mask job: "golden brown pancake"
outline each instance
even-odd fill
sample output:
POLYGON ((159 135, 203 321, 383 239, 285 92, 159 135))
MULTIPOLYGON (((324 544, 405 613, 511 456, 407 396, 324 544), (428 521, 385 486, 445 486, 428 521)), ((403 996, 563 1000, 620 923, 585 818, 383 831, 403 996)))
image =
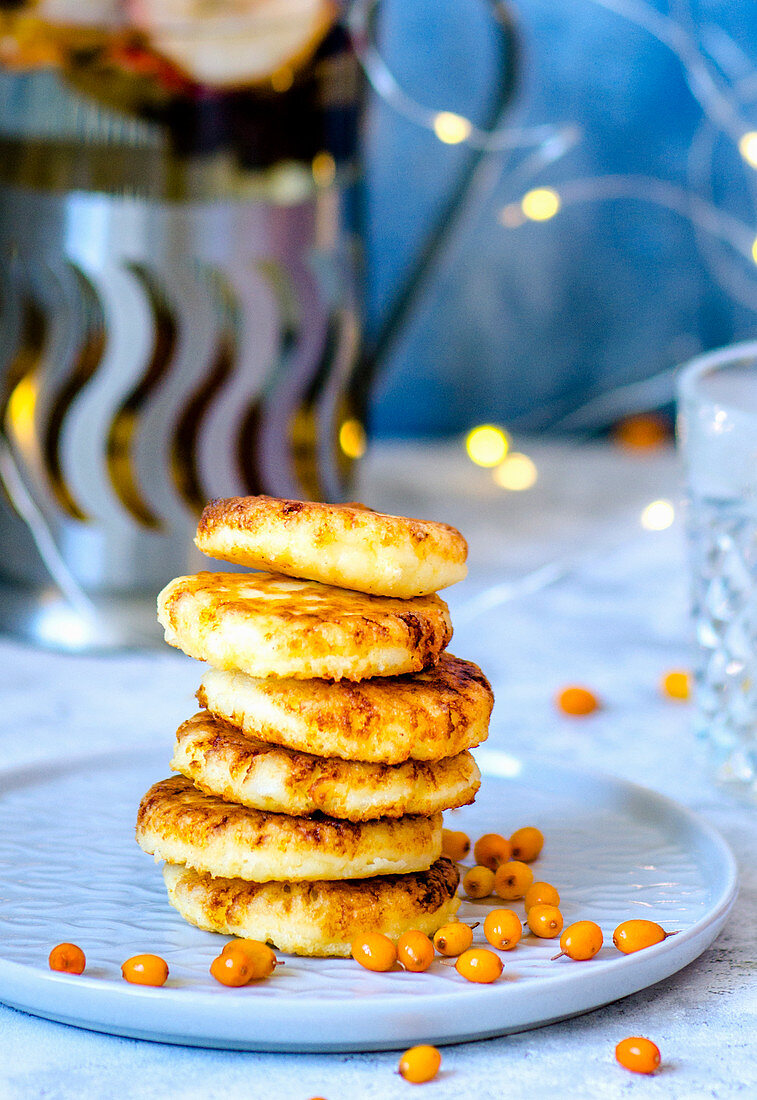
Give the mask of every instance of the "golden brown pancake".
POLYGON ((197 790, 183 775, 157 782, 142 799, 139 809, 136 834, 139 845, 148 853, 172 863, 184 864, 217 877, 241 878, 252 881, 342 879, 426 870, 441 854, 442 815, 389 818, 357 823, 322 816, 304 817, 269 813, 243 807, 197 790))
POLYGON ((428 595, 466 577, 467 544, 461 534, 450 525, 375 512, 362 506, 293 501, 263 496, 214 500, 205 507, 198 526, 196 546, 209 556, 241 565, 317 581, 370 594, 406 598, 428 595))
POLYGON ((195 576, 181 577, 170 582, 158 596, 158 617, 165 630, 165 640, 191 656, 208 662, 215 668, 242 671, 256 677, 328 678, 356 680, 415 672, 436 662, 452 635, 447 605, 436 595, 406 601, 370 595, 268 573, 231 574, 203 572, 195 576))
POLYGON ((429 815, 472 802, 480 784, 480 772, 468 751, 433 762, 412 761, 395 765, 346 761, 336 757, 325 758, 269 744, 241 733, 238 729, 204 711, 179 726, 171 767, 189 779, 202 791, 257 810, 301 816, 317 813, 353 821, 418 814, 429 815))
POLYGON ((408 929, 418 929, 430 935, 453 918, 460 904, 456 892, 459 876, 455 863, 443 856, 424 872, 347 881, 281 882, 254 883, 232 878, 217 878, 167 863, 163 871, 171 904, 191 923, 204 930, 267 941, 286 953, 311 956, 349 956, 352 940, 367 932, 379 931, 395 940, 408 929))
POLYGON ((319 756, 393 764, 409 760, 435 760, 454 755, 485 741, 494 698, 489 683, 475 664, 444 653, 436 666, 414 675, 334 684, 323 680, 281 680, 253 678, 242 673, 213 670, 207 672, 196 695, 200 704, 252 737, 319 756))

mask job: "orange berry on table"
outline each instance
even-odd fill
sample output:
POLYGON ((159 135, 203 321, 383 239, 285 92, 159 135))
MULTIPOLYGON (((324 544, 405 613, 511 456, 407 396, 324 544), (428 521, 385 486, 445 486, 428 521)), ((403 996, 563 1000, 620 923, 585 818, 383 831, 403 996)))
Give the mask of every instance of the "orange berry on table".
POLYGON ((397 951, 393 942, 384 934, 376 932, 370 932, 354 940, 351 946, 352 957, 366 969, 376 972, 382 972, 390 970, 397 960, 397 951))
POLYGON ((442 831, 442 854, 455 861, 459 861, 463 859, 468 855, 471 846, 469 837, 464 832, 444 829, 442 831))
POLYGON ((490 911, 486 916, 483 927, 485 937, 491 945, 500 950, 510 950, 515 947, 521 938, 523 929, 521 919, 513 910, 501 908, 490 911))
POLYGON ((441 1062, 441 1055, 437 1048, 429 1045, 421 1045, 408 1049, 402 1056, 399 1063, 399 1074, 410 1083, 424 1083, 434 1078, 438 1072, 441 1062))
POLYGON ((84 952, 76 945, 69 943, 61 943, 54 947, 49 955, 49 966, 51 970, 80 975, 84 971, 86 963, 84 952))
POLYGON ((484 948, 473 948, 464 952, 456 961, 455 968, 463 977, 470 981, 483 984, 491 983, 501 976, 503 964, 500 958, 493 952, 484 948))
POLYGON ((471 946, 473 931, 469 925, 461 922, 452 922, 443 926, 435 933, 433 941, 436 950, 441 954, 450 957, 459 955, 471 946))
POLYGON ((546 904, 555 906, 559 906, 560 902, 560 896, 555 887, 550 884, 543 881, 534 881, 525 892, 524 901, 525 908, 527 912, 532 906, 539 904, 546 904))
POLYGON ((612 434, 616 443, 624 449, 635 451, 641 451, 657 449, 667 444, 672 438, 672 431, 670 421, 659 413, 645 413, 630 416, 621 420, 614 426, 612 434))
POLYGON ((527 915, 527 924, 531 931, 540 938, 554 938, 560 934, 563 928, 563 918, 559 909, 553 905, 536 905, 529 909, 527 915))
POLYGON ((167 979, 169 971, 166 962, 160 957, 149 953, 128 958, 122 965, 122 974, 124 979, 130 983, 158 987, 163 985, 167 979))
POLYGON ((583 961, 593 958, 603 946, 603 935, 601 930, 595 922, 586 920, 573 923, 564 930, 560 939, 561 953, 574 961, 583 961))
POLYGON ((510 838, 510 844, 513 859, 528 863, 536 859, 542 850, 544 842, 544 837, 540 830, 531 826, 526 826, 515 831, 510 838))
POLYGON ((653 1073, 659 1067, 661 1058, 659 1049, 651 1040, 641 1037, 629 1037, 616 1044, 615 1053, 617 1061, 626 1068, 634 1072, 645 1074, 653 1073))
POLYGON ((687 701, 690 696, 690 676, 686 671, 678 670, 672 670, 664 675, 661 686, 663 693, 670 698, 680 701, 687 701))
POLYGON ((520 861, 513 860, 499 866, 494 877, 494 892, 504 900, 514 900, 522 898, 533 881, 533 872, 528 865, 520 861))
POLYGON ((222 951, 222 957, 230 956, 243 957, 246 961, 249 972, 249 980, 259 980, 268 977, 275 969, 278 963, 275 953, 267 944, 260 941, 249 939, 238 939, 227 942, 222 951))
POLYGON ((597 710, 600 705, 598 698, 593 692, 583 686, 570 686, 561 690, 556 697, 556 706, 565 714, 578 717, 586 716, 597 710))
POLYGON ((613 942, 616 948, 626 954, 640 950, 661 942, 669 936, 676 933, 667 933, 658 923, 645 919, 631 919, 618 925, 613 934, 613 942))
POLYGON ((401 935, 397 944, 397 953, 398 961, 408 970, 412 972, 422 972, 428 969, 435 956, 434 946, 429 937, 419 930, 409 930, 401 935))
POLYGON ((466 896, 472 899, 480 899, 490 896, 494 887, 495 879, 495 873, 485 866, 478 865, 467 871, 463 878, 462 885, 466 896))
POLYGON ((499 864, 510 860, 512 855, 510 843, 504 836, 494 833, 487 833, 478 839, 474 846, 474 857, 477 865, 482 865, 494 872, 499 864))

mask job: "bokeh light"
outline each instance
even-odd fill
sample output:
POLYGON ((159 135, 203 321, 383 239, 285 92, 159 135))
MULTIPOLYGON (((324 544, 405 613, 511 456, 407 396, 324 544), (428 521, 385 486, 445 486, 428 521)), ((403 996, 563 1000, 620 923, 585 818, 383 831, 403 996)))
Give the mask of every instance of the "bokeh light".
POLYGON ((535 221, 544 221, 554 216, 559 211, 561 203, 558 193, 550 188, 536 188, 526 193, 521 200, 521 208, 524 215, 528 218, 535 221))
POLYGON ((536 483, 538 474, 536 465, 530 457, 522 453, 516 452, 510 452, 505 458, 493 471, 493 477, 495 482, 504 489, 514 491, 523 491, 529 489, 536 483))
POLYGON ((675 508, 670 501, 662 499, 651 502, 641 512, 641 526, 647 530, 660 531, 669 528, 675 520, 675 508))
POLYGON ((339 444, 342 451, 348 458, 359 459, 364 455, 367 445, 366 434, 362 424, 357 419, 348 419, 342 423, 339 434, 339 444))
POLYGON ((33 441, 35 434, 34 421, 38 387, 36 379, 32 375, 27 375, 18 382, 11 394, 8 401, 7 413, 11 428, 18 442, 26 447, 33 441))
POLYGON ((312 162, 312 171, 314 181, 318 187, 328 187, 333 183, 336 173, 336 165, 333 156, 327 152, 323 151, 316 154, 312 162))
POLYGON ((751 253, 752 251, 752 258, 756 265, 757 263, 757 239, 756 237, 753 243, 751 253))
POLYGON ((487 424, 475 427, 468 434, 465 441, 466 450, 471 461, 482 467, 496 467, 504 460, 508 450, 508 440, 504 431, 495 425, 487 424))
POLYGON ((751 131, 743 134, 739 141, 739 151, 743 159, 753 168, 757 168, 757 131, 751 131))
POLYGON ((434 131, 439 140, 447 144, 457 144, 466 140, 470 135, 472 126, 469 120, 452 112, 440 112, 435 116, 433 124, 434 131))

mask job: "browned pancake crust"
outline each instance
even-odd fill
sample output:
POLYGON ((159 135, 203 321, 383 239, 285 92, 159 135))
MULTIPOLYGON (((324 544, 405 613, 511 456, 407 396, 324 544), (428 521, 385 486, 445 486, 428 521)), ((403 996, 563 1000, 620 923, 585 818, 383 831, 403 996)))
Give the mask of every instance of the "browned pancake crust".
POLYGON ((446 524, 375 512, 360 505, 294 501, 263 496, 211 500, 202 513, 195 542, 200 550, 211 556, 239 564, 305 578, 373 594, 405 598, 429 594, 466 577, 467 544, 458 530, 446 524))
POLYGON ((183 723, 178 729, 171 767, 188 778, 202 791, 254 809, 293 815, 311 815, 315 813, 356 821, 413 814, 427 815, 471 803, 480 785, 480 774, 470 752, 432 762, 411 761, 396 765, 347 761, 334 757, 325 758, 271 744, 243 734, 233 726, 203 711, 183 723))
POLYGON ((373 596, 269 573, 203 573, 174 579, 158 596, 158 617, 166 632, 166 641, 193 657, 207 661, 216 668, 240 670, 257 677, 325 678, 359 680, 373 676, 399 675, 417 671, 434 663, 450 640, 452 632, 447 605, 437 595, 404 600, 373 596))
POLYGON ((441 814, 425 817, 416 815, 358 823, 321 816, 303 817, 253 810, 200 792, 182 775, 157 782, 140 801, 136 832, 138 844, 148 853, 172 863, 185 864, 215 876, 244 878, 251 881, 336 879, 353 878, 426 869, 441 854, 441 814))
POLYGON ((253 884, 239 879, 216 878, 185 868, 166 865, 164 872, 171 902, 188 921, 205 930, 269 941, 282 951, 312 956, 349 955, 352 940, 367 932, 380 931, 394 940, 412 927, 431 935, 454 916, 460 902, 456 897, 459 875, 455 863, 442 856, 427 871, 359 880, 253 884))
POLYGON ((196 696, 200 704, 250 735, 265 741, 320 756, 393 764, 409 760, 435 760, 455 755, 486 740, 494 696, 486 677, 476 665, 444 652, 435 666, 414 675, 334 684, 321 680, 288 680, 258 679, 239 674, 212 670, 206 674, 196 696))

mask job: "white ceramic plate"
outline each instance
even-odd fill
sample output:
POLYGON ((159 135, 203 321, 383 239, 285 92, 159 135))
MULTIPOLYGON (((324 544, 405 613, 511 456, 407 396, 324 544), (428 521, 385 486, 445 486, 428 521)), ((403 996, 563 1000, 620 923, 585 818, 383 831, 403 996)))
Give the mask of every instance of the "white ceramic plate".
MULTIPOLYGON (((446 1043, 482 1038, 537 1026, 587 1011, 637 991, 683 968, 709 945, 723 924, 736 893, 735 861, 719 836, 684 809, 658 795, 620 781, 490 751, 477 753, 485 780, 475 805, 448 815, 448 823, 475 836, 487 831, 509 833, 524 823, 540 825, 547 839, 535 873, 560 888, 565 921, 593 918, 603 929, 607 946, 591 962, 550 961, 557 943, 528 937, 504 956, 504 976, 491 986, 473 985, 439 962, 424 974, 367 972, 351 960, 305 960, 289 957, 268 981, 234 990, 212 980, 207 968, 225 940, 187 925, 168 905, 160 871, 134 844, 133 827, 138 800, 151 783, 167 774, 165 748, 157 753, 100 756, 0 775, 0 1000, 27 1012, 97 1031, 180 1044, 272 1051, 341 1051, 402 1048, 421 1042, 446 1043), (655 919, 680 934, 635 955, 621 956, 611 945, 612 929, 622 920, 636 915, 655 919), (120 962, 142 951, 163 955, 170 967, 169 982, 160 990, 127 984, 120 976, 120 962), (85 950, 88 968, 80 978, 49 971, 46 959, 52 945, 72 940, 85 950)), ((492 902, 464 903, 460 917, 481 920, 492 902)))

